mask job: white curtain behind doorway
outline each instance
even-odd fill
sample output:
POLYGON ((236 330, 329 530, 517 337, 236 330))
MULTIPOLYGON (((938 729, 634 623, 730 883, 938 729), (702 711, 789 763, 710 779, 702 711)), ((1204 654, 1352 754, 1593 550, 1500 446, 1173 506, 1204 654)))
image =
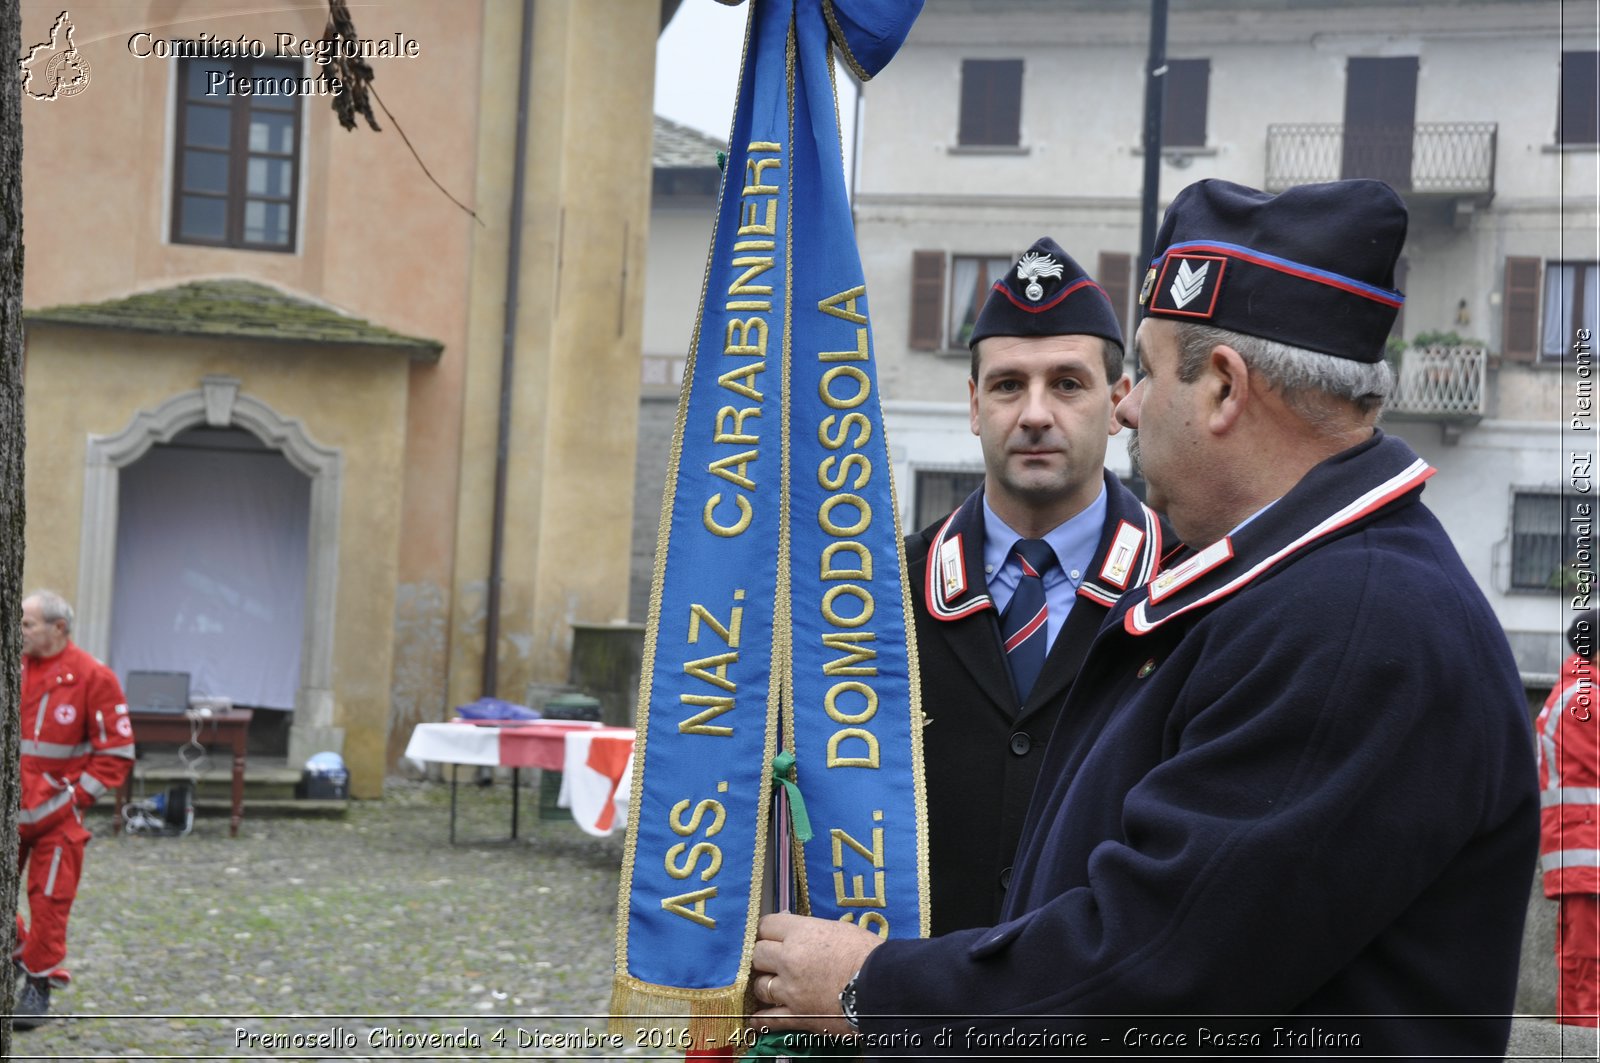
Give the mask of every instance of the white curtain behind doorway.
POLYGON ((202 428, 185 432, 120 471, 110 664, 123 679, 132 669, 190 672, 192 694, 227 697, 238 705, 292 710, 298 684, 304 608, 311 481, 277 452, 265 448, 253 435, 239 430, 202 428))

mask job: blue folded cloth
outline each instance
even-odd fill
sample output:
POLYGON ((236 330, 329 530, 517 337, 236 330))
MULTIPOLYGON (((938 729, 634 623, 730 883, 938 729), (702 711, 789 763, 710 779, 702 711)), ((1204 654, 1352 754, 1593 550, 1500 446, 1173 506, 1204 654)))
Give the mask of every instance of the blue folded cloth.
POLYGON ((482 697, 471 703, 456 707, 455 712, 459 718, 471 720, 529 720, 538 719, 542 716, 538 711, 525 706, 490 697, 482 697))

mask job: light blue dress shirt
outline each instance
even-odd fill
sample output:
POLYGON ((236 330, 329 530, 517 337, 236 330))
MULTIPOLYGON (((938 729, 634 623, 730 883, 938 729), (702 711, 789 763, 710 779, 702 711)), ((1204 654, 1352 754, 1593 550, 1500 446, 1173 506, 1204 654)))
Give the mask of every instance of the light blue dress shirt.
MULTIPOLYGON (((1103 529, 1107 507, 1106 491, 1102 481, 1099 493, 1091 504, 1079 513, 1043 536, 1055 552, 1059 564, 1044 574, 1044 588, 1048 609, 1046 654, 1051 649, 1076 599, 1076 591, 1086 577, 1103 529)), ((989 592, 999 614, 1003 614, 1013 595, 1022 575, 1020 561, 1010 556, 1013 547, 1023 537, 993 513, 986 496, 983 500, 985 535, 984 561, 989 592)))
POLYGON ((1272 507, 1278 499, 1274 499, 1247 517, 1234 527, 1228 534, 1229 537, 1236 534, 1262 514, 1272 507))

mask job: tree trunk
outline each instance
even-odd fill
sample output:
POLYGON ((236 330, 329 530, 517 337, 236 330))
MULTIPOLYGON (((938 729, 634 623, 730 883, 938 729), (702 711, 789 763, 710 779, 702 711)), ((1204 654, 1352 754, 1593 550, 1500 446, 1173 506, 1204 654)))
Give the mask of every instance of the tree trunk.
POLYGON ((18 844, 20 631, 25 522, 22 292, 23 288, 21 87, 17 57, 21 56, 19 0, 0 0, 0 145, 0 918, 5 946, 0 963, 0 1059, 10 1058, 14 941, 18 886, 16 854, 18 844))

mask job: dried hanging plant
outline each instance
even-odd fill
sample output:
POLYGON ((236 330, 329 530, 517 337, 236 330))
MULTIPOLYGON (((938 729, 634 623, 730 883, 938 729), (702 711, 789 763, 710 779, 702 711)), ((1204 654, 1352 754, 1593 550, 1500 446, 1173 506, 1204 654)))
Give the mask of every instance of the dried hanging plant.
POLYGON ((329 19, 322 38, 324 42, 334 42, 328 48, 333 54, 330 73, 342 82, 345 91, 332 97, 332 104, 342 126, 347 130, 355 130, 357 114, 364 117, 373 131, 382 131, 373 114, 370 100, 371 86, 375 73, 371 65, 357 54, 344 53, 359 53, 359 39, 345 0, 329 0, 329 19))

